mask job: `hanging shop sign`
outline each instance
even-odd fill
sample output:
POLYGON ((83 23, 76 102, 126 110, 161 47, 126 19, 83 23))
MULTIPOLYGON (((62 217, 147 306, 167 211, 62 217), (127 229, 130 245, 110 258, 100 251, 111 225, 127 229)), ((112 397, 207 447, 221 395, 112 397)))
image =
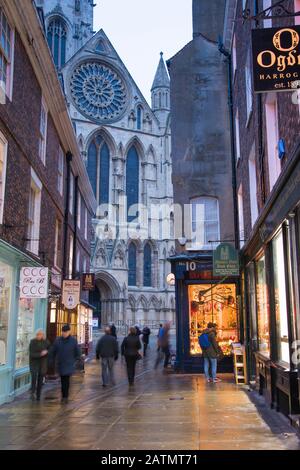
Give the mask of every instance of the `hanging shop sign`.
POLYGON ((76 308, 77 306, 80 302, 80 295, 81 285, 80 281, 72 280, 64 280, 63 283, 63 288, 62 303, 64 304, 65 308, 70 309, 70 310, 76 308))
POLYGON ((300 26, 294 26, 283 28, 272 28, 256 29, 252 30, 253 75, 254 91, 257 93, 272 91, 291 91, 300 87, 300 26))
POLYGON ((82 290, 87 291, 93 291, 95 288, 95 274, 93 273, 83 273, 82 276, 82 290))
POLYGON ((25 267, 20 269, 20 299, 46 299, 48 296, 48 268, 40 267, 25 267))
POLYGON ((239 276, 239 259, 238 252, 231 244, 227 243, 222 243, 214 250, 213 257, 213 276, 239 276))

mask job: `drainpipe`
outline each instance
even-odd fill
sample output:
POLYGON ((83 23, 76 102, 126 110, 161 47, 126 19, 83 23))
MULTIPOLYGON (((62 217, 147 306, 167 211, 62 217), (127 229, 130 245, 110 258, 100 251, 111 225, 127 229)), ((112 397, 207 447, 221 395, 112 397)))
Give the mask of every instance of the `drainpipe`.
MULTIPOLYGON (((264 160, 263 137, 263 127, 262 104, 262 95, 259 93, 257 96, 257 118, 258 122, 257 126, 258 130, 258 148, 260 177, 261 193, 262 203, 265 204, 266 198, 266 189, 264 169, 264 160)), ((258 0, 254 0, 254 15, 257 15, 259 11, 259 4, 258 0)), ((255 28, 258 29, 259 27, 259 21, 257 18, 255 21, 255 28)))
POLYGON ((76 261, 77 247, 78 227, 78 198, 79 192, 78 183, 79 177, 77 176, 75 177, 74 190, 74 196, 75 200, 74 209, 74 233, 73 254, 73 259, 72 274, 72 278, 75 278, 76 268, 76 261))
POLYGON ((237 189, 236 166, 236 150, 234 132, 234 124, 233 101, 232 72, 232 57, 229 51, 226 50, 220 38, 219 40, 219 50, 221 54, 225 56, 225 62, 227 63, 228 79, 228 101, 230 122, 231 144, 231 154, 232 176, 233 201, 234 217, 234 239, 235 247, 238 251, 240 247, 239 232, 238 204, 237 201, 237 189))
POLYGON ((65 204, 64 227, 64 238, 63 261, 63 278, 66 279, 68 270, 67 262, 68 262, 67 250, 68 242, 68 237, 69 215, 69 207, 70 191, 71 169, 71 164, 73 156, 71 152, 67 152, 66 157, 67 168, 66 181, 66 194, 65 204))

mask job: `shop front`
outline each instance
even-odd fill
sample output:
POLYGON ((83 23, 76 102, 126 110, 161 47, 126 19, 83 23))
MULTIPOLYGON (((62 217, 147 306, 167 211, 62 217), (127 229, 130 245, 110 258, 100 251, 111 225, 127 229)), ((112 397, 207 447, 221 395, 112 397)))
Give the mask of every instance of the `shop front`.
POLYGON ((29 362, 29 344, 37 329, 46 329, 47 302, 45 299, 20 299, 20 292, 19 288, 20 280, 20 269, 28 266, 33 267, 38 265, 35 260, 1 240, 0 241, 0 404, 11 400, 18 394, 23 392, 28 388, 30 383, 29 362))
POLYGON ((175 275, 176 287, 177 346, 176 363, 177 370, 181 372, 203 372, 203 361, 201 349, 199 345, 198 338, 210 321, 217 325, 217 338, 224 356, 217 369, 221 372, 233 372, 233 361, 231 344, 238 341, 240 336, 238 325, 239 320, 238 311, 236 278, 221 278, 213 276, 212 252, 195 255, 180 255, 170 258, 173 274, 175 275))
POLYGON ((62 303, 61 298, 59 295, 56 299, 52 298, 49 303, 48 326, 48 338, 52 343, 56 337, 61 336, 62 332, 62 328, 64 324, 69 323, 71 328, 71 334, 76 337, 79 344, 83 352, 87 355, 92 346, 93 336, 93 312, 94 308, 86 302, 82 300, 74 309, 67 309, 62 303))
POLYGON ((244 248, 242 255, 245 284, 245 293, 244 306, 246 330, 245 334, 248 351, 249 379, 256 384, 260 394, 264 395, 267 402, 271 407, 287 415, 300 413, 299 402, 299 387, 297 343, 300 325, 299 314, 300 208, 300 162, 291 166, 290 170, 279 183, 276 193, 273 197, 258 223, 256 232, 244 248))

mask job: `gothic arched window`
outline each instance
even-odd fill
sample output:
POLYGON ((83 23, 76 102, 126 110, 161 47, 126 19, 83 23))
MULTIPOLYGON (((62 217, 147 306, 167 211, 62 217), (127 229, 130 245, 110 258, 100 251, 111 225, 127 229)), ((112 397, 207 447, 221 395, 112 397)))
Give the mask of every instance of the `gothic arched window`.
MULTIPOLYGON (((127 211, 129 211, 132 206, 138 204, 139 200, 139 157, 135 146, 131 146, 127 154, 126 165, 126 185, 127 207, 127 211)), ((131 215, 128 214, 127 219, 129 223, 134 220, 137 216, 137 214, 131 215)))
POLYGON ((140 130, 142 129, 142 110, 141 106, 138 106, 137 111, 137 129, 140 130))
POLYGON ((58 18, 53 18, 50 22, 47 29, 47 37, 48 43, 54 59, 54 62, 57 68, 61 68, 65 64, 66 60, 66 48, 67 32, 67 28, 66 24, 62 19, 58 18))
POLYGON ((88 150, 87 170, 92 187, 98 203, 101 204, 105 204, 109 202, 109 197, 110 165, 110 153, 108 145, 104 142, 101 136, 97 136, 90 144, 88 150))
POLYGON ((151 247, 149 243, 147 243, 144 248, 144 287, 151 287, 152 285, 152 252, 151 247))
POLYGON ((136 270, 137 266, 136 259, 136 255, 137 249, 136 251, 136 246, 133 242, 129 245, 128 254, 128 285, 131 286, 136 286, 136 270))

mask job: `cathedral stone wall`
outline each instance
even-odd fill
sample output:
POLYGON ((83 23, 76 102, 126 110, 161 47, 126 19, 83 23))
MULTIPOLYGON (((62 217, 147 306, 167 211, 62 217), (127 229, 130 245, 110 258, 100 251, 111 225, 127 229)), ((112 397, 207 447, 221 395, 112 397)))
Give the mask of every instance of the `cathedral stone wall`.
POLYGON ((86 164, 99 205, 104 200, 113 205, 107 211, 107 225, 97 216, 93 221, 93 238, 91 266, 96 275, 96 289, 93 300, 100 313, 103 325, 111 321, 124 323, 128 325, 137 323, 156 327, 160 321, 175 321, 175 289, 167 284, 166 277, 171 271, 167 258, 174 253, 174 242, 170 234, 162 237, 162 210, 151 211, 151 206, 165 205, 172 212, 173 193, 171 177, 171 159, 170 110, 170 86, 165 64, 161 54, 152 89, 153 110, 147 102, 102 29, 93 36, 91 27, 93 11, 90 0, 75 1, 67 0, 45 0, 43 3, 47 29, 49 22, 56 14, 65 19, 73 35, 68 35, 66 64, 61 68, 65 94, 83 158, 86 164), (126 191, 133 191, 133 197, 146 207, 145 216, 140 226, 140 231, 144 231, 144 239, 138 240, 119 231, 113 235, 111 228, 111 215, 115 210, 119 215, 126 191), (129 278, 133 271, 129 257, 130 243, 134 243, 136 264, 134 285, 130 285, 129 278), (137 157, 135 169, 131 171, 128 161, 131 148, 137 157), (106 238, 98 237, 99 226, 105 231, 106 238), (82 28, 79 38, 76 32, 79 22, 82 28), (130 179, 133 188, 128 189, 130 179), (75 10, 80 6, 80 11, 75 10))

